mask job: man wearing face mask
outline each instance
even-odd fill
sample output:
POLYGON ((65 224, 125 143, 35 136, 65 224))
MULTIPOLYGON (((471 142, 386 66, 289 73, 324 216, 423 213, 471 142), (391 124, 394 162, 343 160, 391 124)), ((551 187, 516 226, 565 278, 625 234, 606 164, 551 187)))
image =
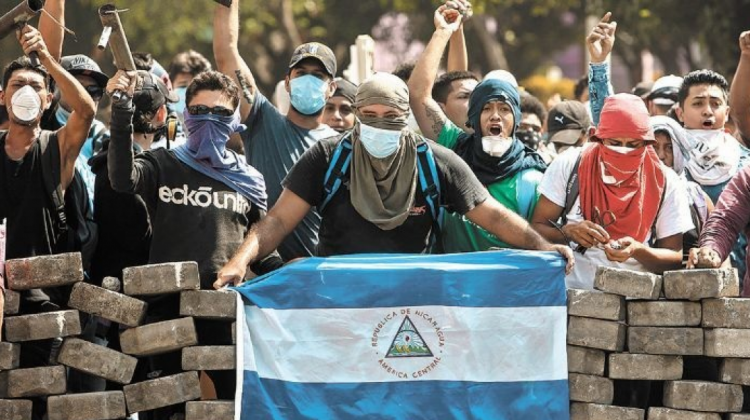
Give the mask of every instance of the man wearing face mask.
POLYGON ((237 284, 245 279, 247 264, 265 256, 299 223, 312 206, 323 207, 318 255, 325 256, 358 253, 422 253, 430 251, 431 236, 439 231, 429 200, 438 199, 438 205, 461 214, 513 246, 527 249, 554 250, 567 257, 569 270, 573 263, 572 252, 566 246, 548 244, 521 218, 493 199, 460 158, 445 148, 430 142, 407 127, 409 108, 408 88, 397 76, 377 72, 358 87, 355 104, 358 121, 352 131, 341 136, 320 141, 304 154, 285 180, 282 195, 267 217, 252 229, 243 244, 227 265, 220 272, 214 287, 219 288, 229 283, 237 284), (349 167, 341 169, 345 178, 339 188, 329 191, 324 185, 335 154, 351 146, 349 167), (425 189, 420 180, 428 175, 420 160, 420 147, 427 147, 433 156, 437 177, 437 199, 429 187, 425 189))
MULTIPOLYGON (((496 79, 484 80, 475 87, 469 98, 468 120, 465 124, 473 130, 469 134, 451 122, 437 103, 429 94, 444 45, 461 22, 460 14, 451 24, 447 22, 456 11, 444 5, 437 9, 434 16, 437 29, 419 61, 409 83, 417 92, 411 100, 419 126, 427 137, 433 136, 439 144, 455 151, 468 165, 493 198, 528 221, 531 217, 538 199, 537 188, 546 165, 541 156, 525 146, 515 135, 522 121, 518 90, 507 81, 496 79)), ((507 248, 511 246, 460 214, 448 213, 445 220, 442 241, 445 252, 459 252, 482 251, 495 247, 507 248)))
MULTIPOLYGON (((688 160, 685 166, 686 180, 696 182, 708 195, 712 202, 717 203, 720 196, 732 178, 750 160, 750 151, 744 147, 731 135, 724 130, 730 110, 727 101, 728 82, 723 76, 711 70, 704 69, 690 72, 684 78, 677 94, 676 116, 685 128, 685 136, 676 138, 682 149, 688 152, 688 160)), ((590 72, 591 106, 595 123, 599 117, 601 106, 608 94, 607 56, 611 53, 615 41, 616 23, 609 23, 610 14, 607 14, 587 38, 591 58, 590 72)), ((737 268, 740 276, 744 276, 746 269, 745 260, 746 236, 741 234, 730 255, 732 266, 737 268)))
MULTIPOLYGON (((61 208, 53 201, 51 189, 53 184, 56 196, 67 189, 73 180, 76 159, 88 133, 95 111, 93 102, 83 87, 52 58, 39 32, 28 24, 18 31, 18 38, 25 54, 37 53, 42 66, 34 67, 26 56, 15 60, 6 67, 3 74, 3 90, 0 94, 0 101, 7 109, 10 118, 8 130, 0 133, 0 219, 7 219, 7 242, 6 255, 8 259, 29 257, 75 251, 68 248, 70 230, 62 230, 61 208), (53 96, 50 90, 50 75, 64 96, 69 99, 71 114, 67 124, 55 132, 40 129, 42 113, 50 106, 53 96)), ((22 291, 20 314, 29 314, 53 310, 67 304, 67 295, 60 289, 22 291)), ((22 344, 21 367, 43 366, 49 362, 51 339, 22 344)), ((46 409, 44 401, 34 401, 34 419, 41 419, 46 409)))
MULTIPOLYGON (((134 157, 134 109, 132 101, 113 104, 111 128, 112 137, 108 152, 110 182, 115 191, 138 194, 148 206, 152 229, 152 237, 148 263, 197 261, 202 288, 210 288, 219 270, 229 259, 233 250, 239 246, 250 227, 261 219, 266 210, 266 196, 263 176, 225 146, 232 134, 244 130, 239 114, 240 90, 230 78, 213 70, 199 74, 189 85, 186 94, 185 122, 189 135, 186 144, 170 150, 160 149, 147 151, 134 157)), ((196 327, 201 342, 211 345, 228 345, 232 343, 229 324, 196 319, 196 327)), ((149 302, 148 322, 177 318, 179 314, 179 295, 158 298, 149 302)), ((130 74, 121 71, 108 83, 107 92, 122 91, 139 101, 147 84, 130 74), (139 84, 139 95, 133 96, 139 84)), ((234 399, 234 371, 210 372, 220 399, 234 399)), ((149 359, 152 369, 165 376, 180 371, 180 357, 166 356, 149 359)), ((253 265, 252 270, 260 274, 268 272, 280 266, 282 261, 272 252, 270 257, 253 265)), ((157 410, 154 418, 163 419, 185 407, 157 410)))
MULTIPOLYGON (((218 69, 241 85, 243 81, 236 80, 238 71, 252 94, 252 102, 242 101, 240 110, 241 120, 250 128, 241 134, 247 162, 259 170, 265 178, 269 197, 269 206, 273 206, 282 192, 281 182, 291 168, 305 152, 320 140, 337 135, 336 131, 323 123, 323 108, 336 89, 335 76, 337 68, 335 55, 327 46, 314 42, 302 44, 296 48, 289 63, 285 84, 291 98, 291 107, 286 115, 282 115, 257 88, 254 78, 238 50, 239 24, 239 1, 233 1, 230 8, 220 5, 216 5, 214 19, 214 54, 218 69)), ((318 229, 320 225, 320 215, 312 210, 297 228, 279 247, 279 252, 285 260, 314 255, 318 240, 318 229)))
POLYGON ((548 169, 539 187, 541 196, 533 217, 534 227, 548 240, 557 243, 569 243, 579 251, 576 267, 566 279, 569 288, 592 289, 597 266, 612 266, 637 271, 647 271, 656 273, 681 268, 683 234, 693 228, 684 186, 675 173, 662 164, 652 146, 655 140, 645 105, 640 98, 629 94, 617 94, 607 98, 601 112, 600 124, 588 144, 581 149, 572 149, 558 156, 548 169), (655 239, 653 247, 648 244, 655 239))
MULTIPOLYGON (((143 199, 137 195, 117 192, 112 189, 108 173, 107 156, 110 141, 107 141, 100 152, 90 160, 91 169, 96 175, 94 218, 99 228, 99 237, 91 271, 93 283, 99 283, 106 276, 120 277, 123 268, 147 264, 151 237, 151 230, 147 207, 143 199)), ((167 115, 167 104, 177 102, 177 95, 169 90, 161 80, 151 73, 144 71, 137 71, 140 83, 133 97, 134 112, 133 117, 133 146, 135 155, 152 149, 156 134, 165 123, 167 115)))
MULTIPOLYGON (((75 77, 92 99, 97 108, 103 95, 108 78, 101 70, 97 63, 85 55, 63 56, 60 62, 63 68, 75 77)), ((95 177, 88 164, 88 160, 99 151, 104 143, 109 137, 109 132, 106 127, 101 121, 94 119, 87 139, 76 162, 76 167, 87 188, 89 199, 93 205, 95 177)), ((70 115, 70 106, 62 95, 60 89, 54 88, 54 103, 49 112, 46 113, 42 123, 42 128, 50 130, 58 129, 66 124, 70 115)))

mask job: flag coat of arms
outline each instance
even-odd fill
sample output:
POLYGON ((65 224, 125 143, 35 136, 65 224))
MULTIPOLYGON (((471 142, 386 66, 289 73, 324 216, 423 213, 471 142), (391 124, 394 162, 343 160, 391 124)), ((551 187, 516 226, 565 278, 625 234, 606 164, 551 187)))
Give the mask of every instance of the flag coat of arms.
POLYGON ((305 259, 239 287, 237 327, 238 383, 237 420, 300 419, 493 419, 569 419, 566 344, 566 301, 563 260, 556 253, 501 251, 444 255, 361 255, 305 259))

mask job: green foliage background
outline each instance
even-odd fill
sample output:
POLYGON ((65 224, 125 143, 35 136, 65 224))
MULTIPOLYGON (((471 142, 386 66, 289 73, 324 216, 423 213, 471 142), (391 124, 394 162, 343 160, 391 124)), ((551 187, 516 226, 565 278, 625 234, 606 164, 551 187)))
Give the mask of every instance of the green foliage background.
MULTIPOLYGON (((655 0, 478 0, 474 3, 475 17, 466 27, 471 68, 484 73, 499 63, 505 63, 521 79, 531 76, 550 64, 552 55, 575 43, 582 44, 585 36, 584 22, 587 16, 600 16, 606 11, 612 11, 618 24, 618 37, 614 52, 630 70, 632 82, 640 78, 640 52, 647 48, 665 63, 667 72, 679 73, 677 61, 687 62, 691 68, 711 67, 731 78, 739 54, 737 39, 742 30, 750 29, 750 0, 655 0), (484 24, 486 17, 495 18, 498 32, 488 35, 484 24), (568 26, 561 25, 562 17, 575 15, 575 24, 568 26), (503 57, 495 57, 489 51, 500 51, 503 57), (487 49, 492 43, 495 50, 487 49)), ((427 41, 433 29, 432 14, 438 2, 430 0, 241 0, 241 50, 263 90, 268 92, 284 73, 291 52, 298 41, 319 40, 331 46, 339 58, 340 68, 345 68, 349 61, 348 47, 359 34, 370 32, 383 14, 395 11, 407 13, 412 23, 411 32, 414 38, 427 41)), ((215 2, 208 0, 120 0, 115 3, 121 9, 130 9, 122 17, 132 50, 151 52, 166 68, 175 53, 192 47, 211 59, 212 18, 215 2)), ((94 48, 102 28, 95 9, 111 0, 67 0, 66 25, 77 33, 78 40, 66 39, 64 54, 83 53, 93 56, 107 70, 112 70, 111 57, 94 48)), ((20 46, 10 37, 0 42, 0 63, 6 63, 20 54, 20 46)), ((9 10, 17 1, 4 0, 2 8, 9 10)))

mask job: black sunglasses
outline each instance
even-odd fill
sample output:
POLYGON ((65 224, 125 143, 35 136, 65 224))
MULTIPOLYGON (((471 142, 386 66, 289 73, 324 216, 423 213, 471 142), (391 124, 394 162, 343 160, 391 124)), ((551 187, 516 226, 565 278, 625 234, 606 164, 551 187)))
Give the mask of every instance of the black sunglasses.
POLYGON ((85 86, 84 88, 89 95, 90 95, 93 100, 99 100, 103 97, 104 91, 104 89, 98 86, 94 85, 89 85, 91 86, 85 86))
POLYGON ((213 114, 223 116, 230 116, 234 114, 234 111, 222 106, 218 106, 210 107, 203 105, 194 105, 188 107, 189 114, 194 115, 198 115, 213 114))

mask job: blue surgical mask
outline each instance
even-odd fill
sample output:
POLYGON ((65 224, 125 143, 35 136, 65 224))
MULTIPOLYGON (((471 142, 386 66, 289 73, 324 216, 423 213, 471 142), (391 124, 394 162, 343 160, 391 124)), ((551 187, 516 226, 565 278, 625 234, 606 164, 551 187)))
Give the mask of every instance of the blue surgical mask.
POLYGON ((187 87, 183 87, 179 88, 175 88, 174 91, 179 97, 179 101, 173 104, 173 108, 176 112, 180 114, 184 112, 186 105, 186 95, 187 87))
POLYGON ((290 90, 291 104, 299 113, 309 116, 317 114, 324 106, 326 102, 325 94, 328 88, 328 82, 322 80, 312 75, 305 75, 290 80, 290 90))
POLYGON ((61 125, 63 125, 67 124, 67 122, 71 114, 70 112, 64 109, 62 105, 58 104, 57 109, 55 113, 57 120, 61 125))
POLYGON ((401 130, 389 130, 377 128, 364 124, 360 123, 360 128, 359 139, 369 154, 374 157, 380 159, 386 158, 396 152, 400 146, 401 130))

